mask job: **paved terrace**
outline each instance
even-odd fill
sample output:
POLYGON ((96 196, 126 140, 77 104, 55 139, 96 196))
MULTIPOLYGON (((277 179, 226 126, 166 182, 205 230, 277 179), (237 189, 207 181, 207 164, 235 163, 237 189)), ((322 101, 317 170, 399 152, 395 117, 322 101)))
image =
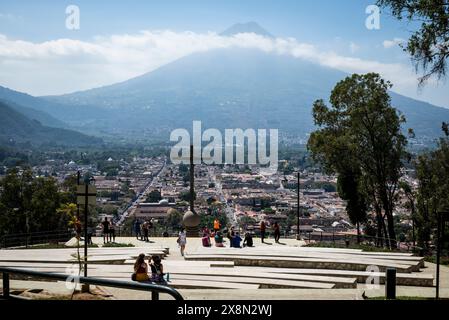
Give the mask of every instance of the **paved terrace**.
MULTIPOLYGON (((188 239, 185 259, 181 256, 175 238, 152 238, 148 243, 132 238, 117 238, 118 243, 132 243, 136 247, 114 248, 90 248, 88 275, 96 277, 125 280, 129 280, 135 258, 141 253, 148 255, 157 254, 163 257, 165 271, 170 273, 170 285, 178 289, 186 299, 362 299, 363 291, 368 296, 384 296, 384 268, 389 267, 397 267, 398 295, 433 297, 435 292, 434 284, 435 264, 425 263, 421 258, 401 253, 365 252, 349 249, 315 248, 300 247, 305 243, 291 239, 282 239, 282 244, 276 244, 270 240, 264 245, 257 239, 254 248, 235 249, 231 248, 202 248, 200 239, 188 239), (380 285, 375 289, 370 288, 364 283, 369 276, 379 276, 380 285), (373 265, 379 267, 379 272, 369 273, 366 268, 373 265)), ((78 273, 78 265, 75 247, 64 249, 28 249, 0 250, 0 265, 48 272, 69 273, 78 273)), ((61 282, 50 282, 13 280, 11 286, 16 289, 42 289, 57 294, 67 294, 72 292, 61 282)), ((150 294, 124 289, 102 288, 116 299, 148 299, 150 294)), ((441 267, 441 296, 449 298, 449 268, 441 267)), ((94 238, 94 242, 101 246, 103 242, 102 238, 94 238)), ((68 244, 72 246, 76 242, 72 239, 68 244)), ((161 295, 162 299, 169 298, 161 295)))

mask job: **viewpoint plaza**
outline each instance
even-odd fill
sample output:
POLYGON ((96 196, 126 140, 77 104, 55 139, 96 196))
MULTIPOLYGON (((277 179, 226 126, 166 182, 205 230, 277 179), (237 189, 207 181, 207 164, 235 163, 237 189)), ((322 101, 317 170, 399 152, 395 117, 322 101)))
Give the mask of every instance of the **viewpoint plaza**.
MULTIPOLYGON (((176 238, 150 238, 150 242, 143 242, 134 238, 116 238, 117 243, 133 244, 133 247, 102 248, 103 239, 94 237, 93 242, 98 244, 99 248, 88 248, 88 277, 130 281, 136 257, 143 252, 146 256, 157 255, 163 257, 164 272, 169 273, 169 286, 178 290, 185 299, 190 300, 249 300, 279 299, 284 300, 351 300, 369 297, 381 297, 385 295, 385 272, 387 268, 395 268, 397 273, 397 296, 435 297, 435 264, 426 262, 421 258, 408 253, 388 252, 365 252, 360 250, 348 249, 304 247, 305 242, 294 239, 281 239, 279 245, 269 238, 264 245, 256 238, 253 248, 231 248, 203 247, 200 238, 188 238, 185 257, 181 257, 176 238)), ((76 239, 70 239, 66 248, 56 249, 16 249, 0 250, 0 266, 54 273, 78 274, 76 239)), ((12 278, 10 286, 12 293, 31 298, 36 293, 44 293, 52 295, 69 295, 74 290, 63 281, 53 282, 36 279, 12 278)), ((107 299, 132 300, 147 300, 151 297, 147 292, 101 287, 99 289, 107 299)), ((449 297, 449 268, 442 266, 440 278, 440 297, 449 297)), ((160 299, 171 299, 169 295, 161 294, 160 299)))

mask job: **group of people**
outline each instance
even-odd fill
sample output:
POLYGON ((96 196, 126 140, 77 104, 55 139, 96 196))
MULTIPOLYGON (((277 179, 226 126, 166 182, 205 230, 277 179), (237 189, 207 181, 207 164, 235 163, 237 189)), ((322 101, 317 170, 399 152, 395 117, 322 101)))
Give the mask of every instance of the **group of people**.
MULTIPOLYGON (((211 238, 213 236, 215 243, 215 247, 225 247, 224 243, 224 239, 223 235, 221 231, 221 225, 218 219, 214 219, 214 232, 212 235, 207 227, 204 227, 202 231, 202 242, 203 246, 208 247, 212 247, 211 238)), ((240 233, 235 231, 233 226, 226 231, 226 236, 229 241, 230 247, 235 248, 248 247, 252 247, 254 244, 252 235, 248 232, 245 233, 244 239, 241 238, 240 233)))
POLYGON ((148 282, 165 283, 166 281, 164 277, 165 276, 160 256, 154 255, 148 259, 148 263, 145 262, 145 254, 141 253, 138 257, 135 262, 134 267, 134 272, 132 276, 132 280, 140 282, 148 282), (151 272, 149 275, 149 270, 151 272))
POLYGON ((108 220, 108 219, 109 218, 105 217, 103 222, 100 224, 102 224, 103 232, 103 239, 104 243, 115 242, 116 235, 115 230, 115 226, 113 222, 108 220))
MULTIPOLYGON (((254 245, 253 237, 251 233, 247 231, 242 239, 239 232, 235 230, 233 226, 226 231, 226 236, 229 241, 230 247, 234 248, 249 247, 253 247, 254 245)), ((214 225, 214 232, 213 237, 215 241, 215 247, 224 247, 223 235, 221 232, 221 226, 219 220, 215 218, 214 225)), ((204 227, 202 235, 202 240, 203 246, 208 247, 212 246, 210 239, 211 237, 211 233, 207 227, 204 227)), ((280 238, 281 234, 279 225, 276 221, 272 226, 275 242, 279 243, 280 238)), ((261 242, 265 243, 267 227, 266 223, 262 219, 260 226, 261 242)))
MULTIPOLYGON (((274 238, 276 243, 279 243, 281 233, 280 232, 280 227, 278 223, 276 221, 273 226, 273 230, 274 238)), ((266 235, 266 231, 267 227, 265 221, 262 220, 260 224, 260 230, 261 238, 261 242, 264 243, 266 235)))
POLYGON ((145 220, 143 223, 138 219, 136 219, 134 223, 134 229, 136 236, 137 239, 142 241, 149 242, 149 235, 150 231, 153 227, 154 223, 153 224, 153 219, 149 220, 145 220))
MULTIPOLYGON (((211 237, 214 239, 216 247, 225 247, 223 234, 221 230, 221 225, 218 219, 215 219, 213 225, 213 234, 206 226, 202 230, 202 245, 205 247, 212 247, 211 237)), ((225 229, 226 236, 229 241, 229 245, 231 248, 254 247, 254 242, 251 232, 246 231, 243 240, 239 232, 235 230, 233 226, 226 230, 225 229)), ((181 255, 184 256, 187 240, 187 236, 185 228, 182 228, 178 235, 177 242, 180 248, 181 255)), ((272 226, 275 242, 279 243, 281 233, 279 224, 276 221, 272 226)), ((267 227, 265 221, 261 221, 260 226, 261 240, 263 244, 265 240, 267 227)))

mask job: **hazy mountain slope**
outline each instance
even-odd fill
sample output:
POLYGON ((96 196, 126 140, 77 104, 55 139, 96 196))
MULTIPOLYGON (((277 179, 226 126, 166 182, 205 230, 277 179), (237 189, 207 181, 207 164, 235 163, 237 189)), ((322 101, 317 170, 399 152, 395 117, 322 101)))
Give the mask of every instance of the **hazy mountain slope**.
MULTIPOLYGON (((207 52, 192 54, 144 75, 118 84, 72 94, 46 98, 52 102, 81 107, 95 106, 110 110, 111 117, 116 116, 109 124, 115 128, 134 129, 168 130, 180 127, 190 128, 193 120, 202 120, 205 127, 228 128, 279 128, 281 132, 303 135, 313 129, 311 110, 313 101, 319 98, 327 99, 332 89, 338 81, 347 76, 345 73, 288 56, 265 53, 257 50, 235 49, 221 49, 207 52)), ((392 93, 392 102, 407 118, 406 128, 410 127, 414 128, 418 136, 437 136, 441 134, 440 121, 449 120, 449 110, 392 93)))
POLYGON ((45 112, 41 111, 35 109, 22 106, 8 100, 0 99, 1 102, 3 102, 16 111, 22 114, 30 119, 39 121, 43 125, 51 127, 59 128, 63 128, 69 125, 45 112))
POLYGON ((37 146, 45 144, 56 145, 76 146, 91 145, 101 143, 101 139, 90 137, 75 131, 44 126, 37 120, 27 118, 27 117, 13 108, 3 101, 0 101, 0 143, 19 142, 29 142, 32 144, 37 146))
POLYGON ((0 86, 0 100, 3 100, 16 110, 22 113, 30 119, 36 119, 44 125, 55 127, 66 128, 79 127, 86 123, 87 119, 98 119, 107 114, 102 110, 93 106, 85 107, 74 106, 63 104, 58 104, 42 98, 36 97, 0 86))

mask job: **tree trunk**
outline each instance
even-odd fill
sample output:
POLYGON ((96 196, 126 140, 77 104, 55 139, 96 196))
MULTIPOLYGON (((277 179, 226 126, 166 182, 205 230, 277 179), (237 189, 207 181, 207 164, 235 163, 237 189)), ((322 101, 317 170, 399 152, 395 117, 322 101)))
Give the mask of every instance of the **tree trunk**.
POLYGON ((392 212, 388 212, 390 213, 387 213, 388 232, 390 243, 390 248, 398 249, 397 248, 397 244, 394 226, 394 218, 392 212))
POLYGON ((376 245, 377 247, 381 247, 383 246, 382 231, 382 218, 381 214, 377 213, 377 238, 376 245))
POLYGON ((357 244, 361 243, 360 242, 360 223, 357 221, 356 225, 357 229, 357 244))
POLYGON ((385 241, 385 246, 390 249, 391 247, 390 240, 387 230, 385 222, 385 216, 383 216, 382 219, 382 227, 384 235, 385 241))

